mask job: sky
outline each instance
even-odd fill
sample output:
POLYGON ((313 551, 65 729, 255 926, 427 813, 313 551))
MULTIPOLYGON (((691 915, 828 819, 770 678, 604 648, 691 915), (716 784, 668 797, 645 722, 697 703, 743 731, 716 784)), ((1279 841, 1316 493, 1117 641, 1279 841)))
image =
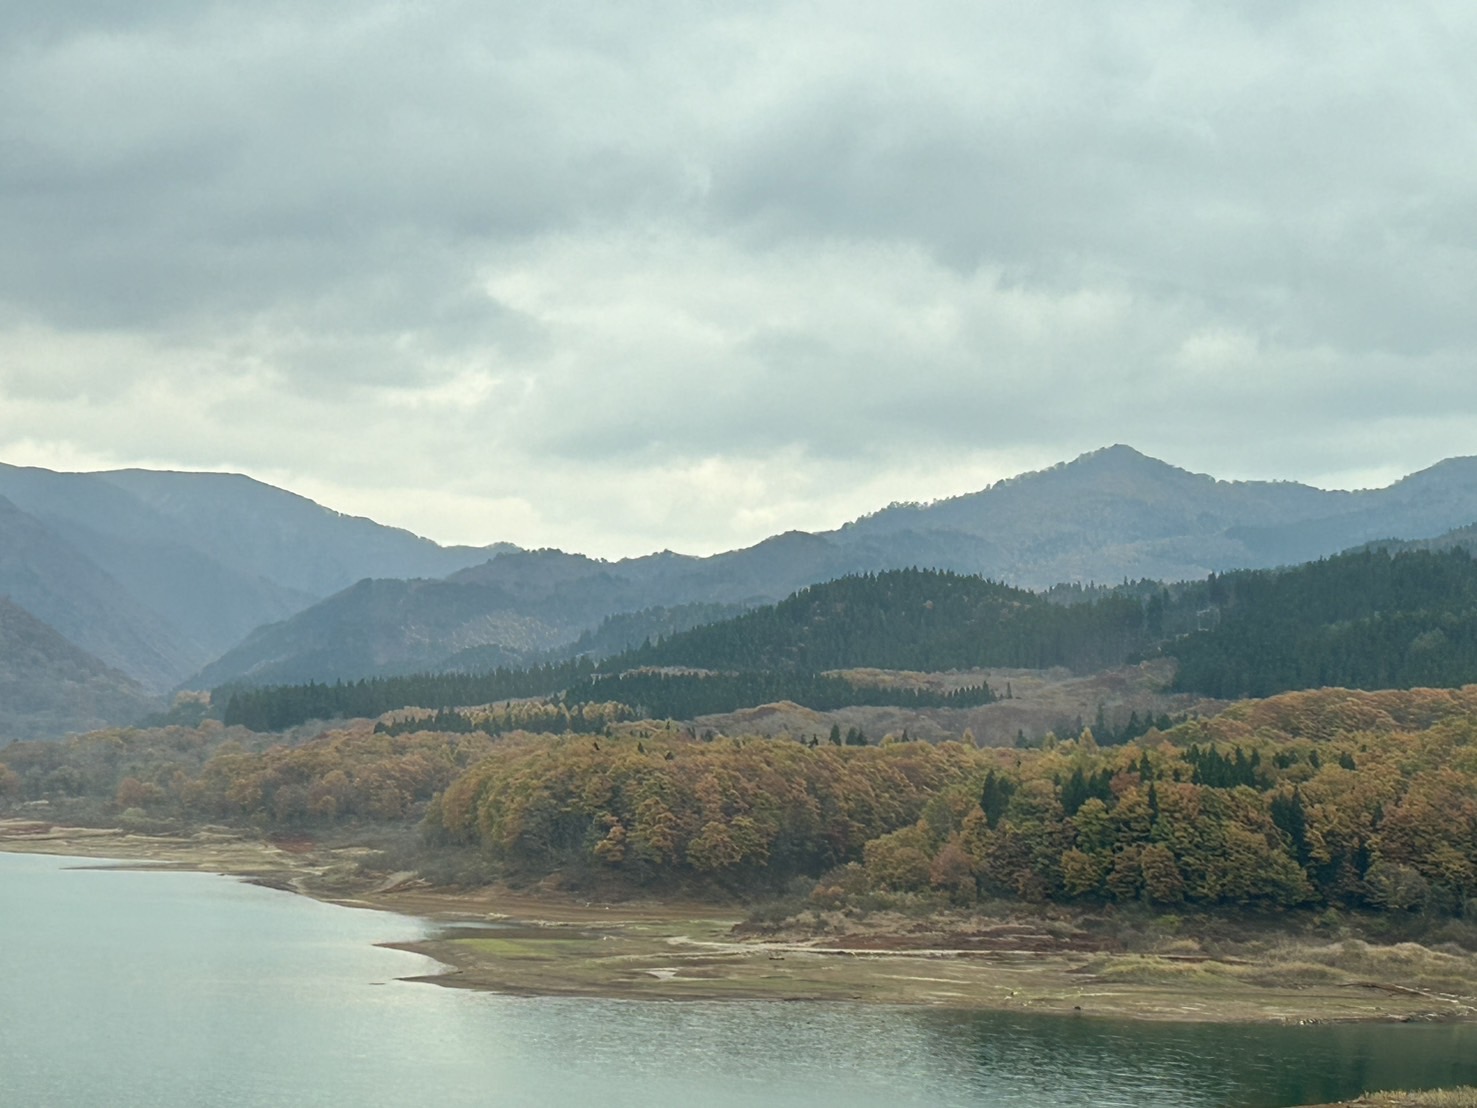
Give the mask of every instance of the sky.
POLYGON ((792 528, 822 530, 896 500, 935 500, 1120 441, 1196 473, 1371 487, 1477 447, 1477 14, 1471 3, 1265 0, 701 3, 501 2, 0 0, 0 461, 72 471, 135 466, 240 472, 444 542, 513 542, 615 557, 666 549, 709 554, 792 528))

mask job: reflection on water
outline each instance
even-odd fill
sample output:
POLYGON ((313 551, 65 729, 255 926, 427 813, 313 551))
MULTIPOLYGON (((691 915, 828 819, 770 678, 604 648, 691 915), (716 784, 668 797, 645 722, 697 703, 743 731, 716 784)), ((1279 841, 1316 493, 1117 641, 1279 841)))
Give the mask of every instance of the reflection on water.
POLYGON ((1121 1023, 1092 1019, 960 1013, 945 1010, 763 1002, 682 1003, 496 996, 397 981, 435 969, 428 959, 371 944, 422 937, 420 921, 327 905, 209 875, 68 869, 80 860, 0 855, 0 1102, 20 1105, 317 1105, 426 1103, 436 1105, 917 1105, 1272 1106, 1328 1101, 1372 1088, 1477 1083, 1477 1027, 1452 1025, 1283 1028, 1121 1023))

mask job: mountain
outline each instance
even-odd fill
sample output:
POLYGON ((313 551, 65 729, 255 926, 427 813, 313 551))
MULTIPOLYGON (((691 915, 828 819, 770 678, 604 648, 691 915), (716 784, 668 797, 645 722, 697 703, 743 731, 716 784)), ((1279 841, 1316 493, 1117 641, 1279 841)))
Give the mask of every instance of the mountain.
POLYGON ((0 497, 0 592, 108 666, 118 669, 156 692, 169 687, 171 677, 199 654, 180 645, 181 635, 158 614, 139 602, 114 578, 35 518, 25 513, 4 497, 0 497))
POLYGON ((14 740, 57 737, 68 732, 88 730, 134 720, 156 705, 135 682, 75 645, 9 599, 0 596, 0 746, 14 740))
POLYGON ((803 588, 777 604, 760 607, 729 619, 688 630, 606 660, 601 670, 616 673, 631 668, 674 667, 729 672, 779 671, 818 672, 859 667, 902 670, 935 671, 999 667, 1040 669, 1063 665, 1084 673, 1123 664, 1131 655, 1152 651, 1163 637, 1168 599, 1158 590, 1119 588, 1089 603, 1059 604, 1038 593, 948 571, 905 569, 843 578, 803 588))
POLYGON ((330 510, 300 496, 239 475, 132 470, 82 474, 0 465, 0 588, 74 642, 154 691, 168 689, 264 624, 279 621, 367 576, 441 576, 512 547, 445 548, 408 532, 330 510))
POLYGON ((979 492, 924 505, 897 505, 831 532, 838 543, 886 549, 895 559, 916 548, 939 552, 926 564, 997 577, 1025 587, 1044 588, 1060 582, 1108 582, 1127 579, 1190 580, 1223 570, 1294 564, 1380 537, 1423 537, 1477 520, 1477 458, 1452 459, 1383 489, 1354 492, 1322 490, 1292 482, 1224 481, 1174 467, 1121 444, 1083 455, 1072 462, 1006 480, 979 492))
POLYGON ((322 598, 366 577, 439 577, 517 548, 505 542, 486 547, 443 546, 405 530, 334 511, 301 496, 238 474, 171 472, 130 469, 97 474, 100 479, 125 492, 187 533, 193 545, 216 561, 246 575, 264 578, 297 593, 322 598))
POLYGON ((1221 698, 1264 697, 1292 689, 1330 687, 1369 689, 1460 686, 1477 682, 1477 564, 1467 547, 1453 546, 1440 551, 1365 549, 1277 571, 1248 571, 1220 576, 1207 583, 1206 604, 1215 614, 1206 627, 1164 646, 1179 662, 1175 687, 1221 698))
MULTIPOLYGON (((807 584, 865 570, 871 563, 816 536, 793 533, 768 539, 754 547, 703 559, 666 552, 612 563, 554 550, 509 552, 436 581, 364 581, 277 624, 261 628, 186 682, 190 688, 210 688, 225 684, 344 680, 434 670, 466 670, 470 658, 488 666, 519 665, 565 647, 572 653, 581 635, 593 635, 607 618, 664 608, 716 607, 722 612, 771 601, 807 584)), ((616 652, 662 630, 635 619, 613 624, 598 642, 588 642, 580 651, 616 652)))
POLYGON ((612 562, 551 550, 509 552, 452 574, 441 585, 360 588, 258 632, 190 682, 195 687, 241 680, 295 682, 408 672, 428 666, 464 666, 450 655, 471 648, 493 664, 515 664, 524 653, 566 644, 611 616, 649 608, 709 604, 752 606, 776 602, 799 588, 848 575, 918 566, 979 575, 1027 588, 1129 579, 1192 580, 1238 568, 1267 568, 1323 556, 1375 539, 1424 538, 1477 521, 1477 458, 1450 459, 1381 490, 1328 491, 1290 482, 1225 481, 1173 467, 1120 444, 1084 455, 1071 462, 1003 481, 978 492, 925 505, 895 505, 824 533, 786 532, 744 549, 701 558, 666 552, 612 562))
POLYGON ((450 654, 495 642, 505 656, 488 668, 501 664, 521 664, 527 656, 539 654, 577 636, 579 625, 538 618, 502 589, 481 584, 431 580, 365 579, 286 621, 259 628, 236 647, 205 668, 188 683, 195 688, 210 688, 229 683, 291 683, 301 680, 333 681, 434 670, 450 654))

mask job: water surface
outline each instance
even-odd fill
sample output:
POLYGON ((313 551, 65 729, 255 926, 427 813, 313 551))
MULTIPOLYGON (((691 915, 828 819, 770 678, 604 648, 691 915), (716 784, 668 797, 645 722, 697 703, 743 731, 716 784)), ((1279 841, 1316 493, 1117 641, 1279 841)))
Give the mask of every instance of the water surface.
POLYGON ((1477 1083, 1477 1028, 1470 1025, 1355 1025, 1295 1028, 1170 1025, 905 1008, 743 1001, 685 1003, 497 996, 396 980, 436 970, 431 960, 372 944, 423 937, 429 928, 415 919, 333 906, 211 875, 88 869, 89 860, 0 854, 0 1103, 8 1105, 429 1105, 570 1106, 888 1105, 1281 1106, 1344 1098, 1370 1088, 1477 1083))

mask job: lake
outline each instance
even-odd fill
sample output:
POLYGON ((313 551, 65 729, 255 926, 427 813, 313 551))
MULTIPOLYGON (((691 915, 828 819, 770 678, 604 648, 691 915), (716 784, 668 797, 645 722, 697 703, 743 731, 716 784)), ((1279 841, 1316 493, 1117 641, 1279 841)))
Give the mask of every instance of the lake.
POLYGON ((1477 1027, 1470 1025, 1355 1025, 1288 1028, 1136 1023, 907 1008, 743 1001, 686 1003, 498 996, 397 980, 437 969, 429 959, 373 944, 424 937, 434 925, 406 917, 339 907, 213 875, 88 868, 93 860, 0 853, 0 1104, 36 1106, 385 1105, 703 1105, 1280 1106, 1343 1098, 1371 1088, 1477 1084, 1477 1027))

